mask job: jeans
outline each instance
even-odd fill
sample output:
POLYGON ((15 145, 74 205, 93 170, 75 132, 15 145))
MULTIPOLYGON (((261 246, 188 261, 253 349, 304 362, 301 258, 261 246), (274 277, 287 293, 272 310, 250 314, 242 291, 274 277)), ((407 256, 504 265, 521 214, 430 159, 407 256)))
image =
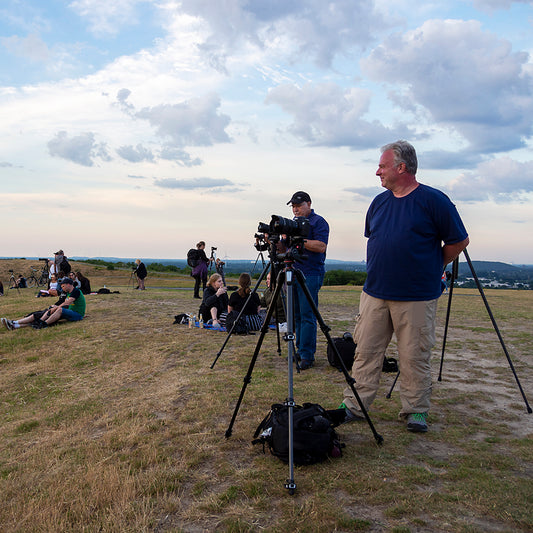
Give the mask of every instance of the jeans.
MULTIPOLYGON (((316 318, 303 290, 299 283, 295 279, 293 295, 294 295, 294 315, 296 338, 296 345, 299 356, 302 360, 313 361, 316 349, 317 325, 316 318)), ((322 285, 324 275, 311 275, 305 277, 306 284, 309 291, 316 306, 318 306, 318 293, 322 285)))

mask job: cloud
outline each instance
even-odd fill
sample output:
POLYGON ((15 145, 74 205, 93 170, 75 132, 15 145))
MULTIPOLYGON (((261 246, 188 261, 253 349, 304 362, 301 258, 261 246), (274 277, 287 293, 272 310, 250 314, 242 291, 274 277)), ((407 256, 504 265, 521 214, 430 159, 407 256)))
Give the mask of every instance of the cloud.
POLYGON ((47 144, 50 155, 62 158, 84 166, 93 166, 94 163, 93 158, 99 158, 105 161, 110 161, 111 159, 107 151, 107 147, 105 143, 95 143, 95 133, 88 132, 69 138, 67 132, 61 130, 47 144))
POLYGON ((232 141, 225 130, 231 120, 229 116, 217 112, 220 105, 220 98, 214 94, 209 94, 203 97, 196 98, 177 104, 163 104, 149 108, 145 108, 136 113, 135 117, 147 120, 156 130, 156 134, 163 138, 169 139, 177 146, 211 146, 216 143, 224 143, 232 141))
POLYGON ((384 192, 384 188, 377 186, 375 187, 356 187, 344 188, 343 190, 347 192, 355 194, 356 199, 364 199, 373 198, 382 192, 384 192))
POLYGON ((495 10, 503 9, 506 10, 510 9, 513 3, 525 3, 523 4, 531 3, 531 0, 473 0, 473 4, 476 9, 483 11, 492 12, 495 10))
POLYGON ((383 139, 394 138, 412 137, 413 135, 407 127, 403 126, 388 128, 376 120, 368 121, 361 118, 368 110, 370 99, 370 92, 359 88, 343 89, 332 83, 314 84, 308 83, 301 88, 290 84, 281 85, 271 90, 266 99, 266 104, 276 104, 294 117, 294 122, 289 128, 290 132, 312 146, 344 146, 361 149, 382 144, 383 139))
POLYGON ((221 178, 211 178, 206 177, 202 178, 198 178, 184 179, 180 180, 175 178, 163 178, 154 180, 154 185, 163 188, 177 189, 190 190, 207 189, 225 187, 232 187, 236 184, 227 179, 221 178))
POLYGON ((74 0, 69 3, 68 7, 78 14, 81 17, 89 20, 89 28, 92 33, 98 36, 117 35, 121 28, 126 25, 133 25, 139 22, 136 12, 136 7, 146 0, 74 0))
POLYGON ((442 188, 455 200, 460 200, 468 202, 482 202, 492 200, 501 203, 526 201, 528 195, 533 192, 533 161, 519 162, 507 157, 503 157, 480 163, 475 171, 463 173, 442 188))
POLYGON ((7 162, 1 162, 0 160, 0 168, 10 168, 14 166, 11 163, 7 162))
POLYGON ((141 144, 137 144, 135 148, 131 145, 119 147, 116 151, 119 156, 128 161, 135 163, 145 161, 154 162, 155 160, 153 153, 148 149, 144 148, 141 144))
POLYGON ((46 44, 38 35, 31 34, 23 38, 16 36, 6 37, 0 38, 0 43, 12 54, 29 60, 33 62, 45 62, 49 60, 50 56, 49 50, 46 44))
POLYGON ((231 52, 247 43, 263 49, 271 49, 282 53, 292 60, 297 58, 308 57, 321 67, 329 67, 337 53, 355 48, 364 49, 374 38, 371 28, 379 28, 382 32, 387 25, 386 21, 374 8, 373 2, 346 0, 325 1, 321 0, 258 0, 228 0, 224 2, 214 2, 210 0, 182 0, 180 9, 186 13, 202 18, 208 22, 211 33, 201 44, 201 49, 211 57, 211 64, 223 70, 226 58, 231 52))
POLYGON ((202 165, 203 161, 199 158, 193 158, 185 151, 175 147, 171 146, 164 146, 161 150, 159 154, 161 159, 170 160, 175 162, 182 166, 186 167, 190 167, 202 165))
POLYGON ((373 50, 368 57, 361 61, 363 71, 372 79, 391 84, 399 84, 401 88, 393 93, 396 103, 409 102, 410 107, 404 106, 407 111, 412 111, 413 105, 425 109, 436 123, 459 132, 470 145, 470 150, 484 153, 505 151, 524 146, 524 139, 531 137, 533 132, 530 118, 533 114, 533 76, 527 65, 529 57, 526 52, 513 52, 509 42, 483 30, 479 21, 441 20, 429 20, 417 29, 389 37, 384 43, 373 50))

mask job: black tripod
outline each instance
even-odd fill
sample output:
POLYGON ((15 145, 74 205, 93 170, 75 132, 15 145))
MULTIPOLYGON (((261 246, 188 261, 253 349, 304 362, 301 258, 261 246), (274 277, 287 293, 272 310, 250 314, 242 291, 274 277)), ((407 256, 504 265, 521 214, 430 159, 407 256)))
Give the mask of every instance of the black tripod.
MULTIPOLYGON (((528 402, 503 339, 482 287, 466 249, 463 252, 481 297, 485 305, 487 311, 513 374, 526 406, 527 412, 532 414, 532 410, 528 402)), ((458 276, 458 270, 459 260, 457 257, 452 264, 452 275, 450 281, 449 293, 442 349, 438 381, 442 381, 442 374, 444 358, 451 307, 453 293, 454 283, 458 276)), ((394 387, 398 379, 400 372, 398 372, 389 392, 386 397, 390 398, 394 387)))
POLYGON ((285 267, 279 272, 273 297, 249 366, 231 421, 224 435, 229 438, 248 384, 251 380, 252 373, 265 335, 268 329, 268 325, 274 311, 282 286, 286 283, 287 323, 287 332, 284 336, 284 340, 288 342, 288 396, 284 403, 288 409, 289 443, 288 447, 289 453, 289 477, 284 485, 292 496, 297 488, 294 479, 294 461, 293 432, 294 428, 293 411, 296 404, 293 397, 293 373, 294 343, 295 338, 294 331, 293 300, 294 281, 298 282, 302 288, 308 302, 319 325, 327 340, 328 344, 335 353, 341 363, 346 380, 352 390, 361 410, 367 421, 377 443, 382 445, 383 437, 377 433, 369 416, 354 386, 355 381, 350 375, 342 360, 338 351, 329 334, 330 329, 324 322, 316 306, 305 282, 305 278, 301 271, 293 268, 294 259, 288 253, 285 259, 285 267))
MULTIPOLYGON (((248 302, 252 297, 253 294, 256 293, 258 288, 268 272, 271 268, 272 263, 270 261, 264 268, 256 284, 250 293, 227 335, 227 336, 223 344, 210 367, 212 370, 223 351, 233 333, 235 327, 247 306, 248 302)), ((277 308, 276 311, 276 325, 278 348, 277 350, 278 354, 281 354, 281 345, 279 331, 279 326, 277 316, 277 308)), ((273 275, 272 278, 275 279, 273 275)))

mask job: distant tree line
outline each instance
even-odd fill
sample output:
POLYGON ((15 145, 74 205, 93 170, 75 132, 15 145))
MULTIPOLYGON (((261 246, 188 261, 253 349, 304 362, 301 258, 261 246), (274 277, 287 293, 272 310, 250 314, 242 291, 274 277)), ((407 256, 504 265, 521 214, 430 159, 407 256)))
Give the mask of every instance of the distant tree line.
MULTIPOLYGON (((104 267, 108 270, 123 269, 132 270, 136 268, 135 262, 124 262, 122 261, 112 262, 99 259, 88 259, 78 261, 94 265, 104 267)), ((154 262, 146 265, 147 271, 158 272, 170 272, 184 274, 190 274, 192 269, 188 266, 180 268, 175 265, 165 265, 161 263, 154 262)))
POLYGON ((367 272, 359 272, 343 270, 329 270, 325 273, 323 285, 328 286, 351 285, 364 285, 367 276, 367 272))

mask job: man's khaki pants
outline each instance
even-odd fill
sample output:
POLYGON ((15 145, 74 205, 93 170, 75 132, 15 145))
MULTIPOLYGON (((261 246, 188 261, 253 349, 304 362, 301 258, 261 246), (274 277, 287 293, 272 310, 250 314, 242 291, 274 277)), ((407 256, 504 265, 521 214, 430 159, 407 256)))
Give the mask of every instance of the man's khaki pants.
MULTIPOLYGON (((362 292, 360 302, 359 314, 356 319, 354 338, 357 345, 352 374, 356 382, 355 386, 364 406, 368 409, 377 394, 386 349, 394 332, 397 341, 400 375, 400 394, 402 405, 400 416, 404 417, 411 413, 427 413, 430 407, 431 386, 430 358, 431 350, 435 343, 435 318, 438 300, 420 301, 395 301, 378 299, 362 292)), ((347 387, 344 392, 345 396, 344 403, 353 413, 361 415, 360 407, 352 392, 351 388, 347 387)))

